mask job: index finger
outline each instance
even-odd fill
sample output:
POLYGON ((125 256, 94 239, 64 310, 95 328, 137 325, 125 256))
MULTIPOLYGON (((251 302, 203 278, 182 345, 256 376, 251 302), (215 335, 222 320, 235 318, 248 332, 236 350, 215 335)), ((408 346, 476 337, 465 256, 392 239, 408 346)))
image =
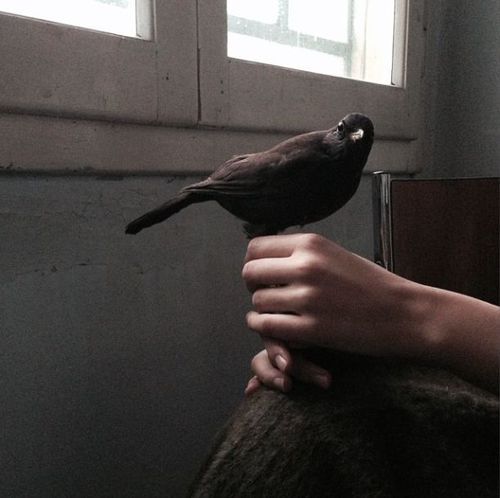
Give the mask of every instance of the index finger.
POLYGON ((252 260, 245 263, 242 270, 242 277, 246 284, 249 291, 253 292, 259 288, 268 286, 279 287, 287 285, 294 276, 294 267, 290 265, 290 260, 284 258, 263 258, 256 260, 252 260))
POLYGON ((297 244, 298 237, 302 234, 289 234, 287 235, 277 235, 258 237, 254 238, 249 242, 244 262, 247 262, 255 259, 288 257, 291 256, 297 244))

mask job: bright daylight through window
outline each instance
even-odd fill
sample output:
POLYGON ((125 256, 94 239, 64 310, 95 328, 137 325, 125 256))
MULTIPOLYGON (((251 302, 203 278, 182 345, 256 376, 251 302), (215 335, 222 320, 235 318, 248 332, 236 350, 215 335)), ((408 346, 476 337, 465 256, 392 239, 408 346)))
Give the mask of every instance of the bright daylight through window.
POLYGON ((149 39, 151 30, 147 28, 152 22, 147 19, 150 0, 21 0, 0 0, 0 13, 2 12, 86 28, 125 36, 149 39))
MULTIPOLYGON (((393 68, 394 41, 395 23, 400 21, 395 15, 395 4, 397 0, 227 0, 228 28, 228 57, 280 66, 334 76, 346 77, 389 85, 402 84, 394 76, 394 71, 400 72, 402 68, 393 68)), ((395 64, 402 64, 402 61, 394 60, 395 64)))

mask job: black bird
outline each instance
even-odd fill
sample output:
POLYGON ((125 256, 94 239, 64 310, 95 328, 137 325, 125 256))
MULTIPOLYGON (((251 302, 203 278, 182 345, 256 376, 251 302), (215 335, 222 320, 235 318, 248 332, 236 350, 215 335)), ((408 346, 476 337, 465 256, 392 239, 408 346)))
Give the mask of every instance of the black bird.
POLYGON ((245 221, 244 229, 248 237, 275 234, 291 226, 302 225, 323 219, 341 208, 355 194, 374 139, 374 129, 371 120, 363 114, 353 113, 343 118, 336 126, 328 130, 305 133, 286 140, 266 151, 236 156, 223 163, 205 180, 181 189, 177 195, 160 206, 131 222, 126 228, 126 233, 135 234, 145 228, 165 220, 190 204, 214 200, 235 216, 245 221))

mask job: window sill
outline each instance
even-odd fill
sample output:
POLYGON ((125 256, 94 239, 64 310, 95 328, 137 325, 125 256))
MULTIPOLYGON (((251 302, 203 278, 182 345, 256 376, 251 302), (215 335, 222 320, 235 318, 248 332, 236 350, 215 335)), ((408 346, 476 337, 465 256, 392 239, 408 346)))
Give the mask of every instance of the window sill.
MULTIPOLYGON (((22 114, 6 113, 0 115, 0 135, 4 138, 0 143, 0 173, 28 173, 150 175, 206 175, 226 159, 236 154, 263 150, 296 133, 310 130, 298 130, 292 133, 269 130, 196 126, 189 127, 131 123, 123 123, 22 114)), ((366 168, 366 172, 380 170, 398 173, 416 173, 412 159, 415 142, 412 138, 377 137, 366 168)))

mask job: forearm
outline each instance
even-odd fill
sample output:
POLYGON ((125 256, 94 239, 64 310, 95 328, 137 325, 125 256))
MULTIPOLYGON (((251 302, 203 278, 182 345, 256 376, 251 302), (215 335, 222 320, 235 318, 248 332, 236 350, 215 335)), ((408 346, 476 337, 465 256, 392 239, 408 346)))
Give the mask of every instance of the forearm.
POLYGON ((500 308, 485 302, 457 293, 425 286, 417 286, 421 301, 417 305, 417 313, 426 313, 426 317, 416 322, 424 325, 420 327, 421 341, 421 355, 437 366, 448 369, 456 374, 493 392, 498 393, 498 357, 500 350, 500 308))
POLYGON ((302 344, 373 356, 398 358, 423 362, 447 369, 468 380, 493 391, 498 392, 498 355, 500 348, 500 308, 473 298, 409 281, 316 235, 297 234, 285 236, 256 238, 249 244, 243 276, 252 295, 253 310, 247 314, 248 327, 263 336, 281 341, 286 344, 302 344))

